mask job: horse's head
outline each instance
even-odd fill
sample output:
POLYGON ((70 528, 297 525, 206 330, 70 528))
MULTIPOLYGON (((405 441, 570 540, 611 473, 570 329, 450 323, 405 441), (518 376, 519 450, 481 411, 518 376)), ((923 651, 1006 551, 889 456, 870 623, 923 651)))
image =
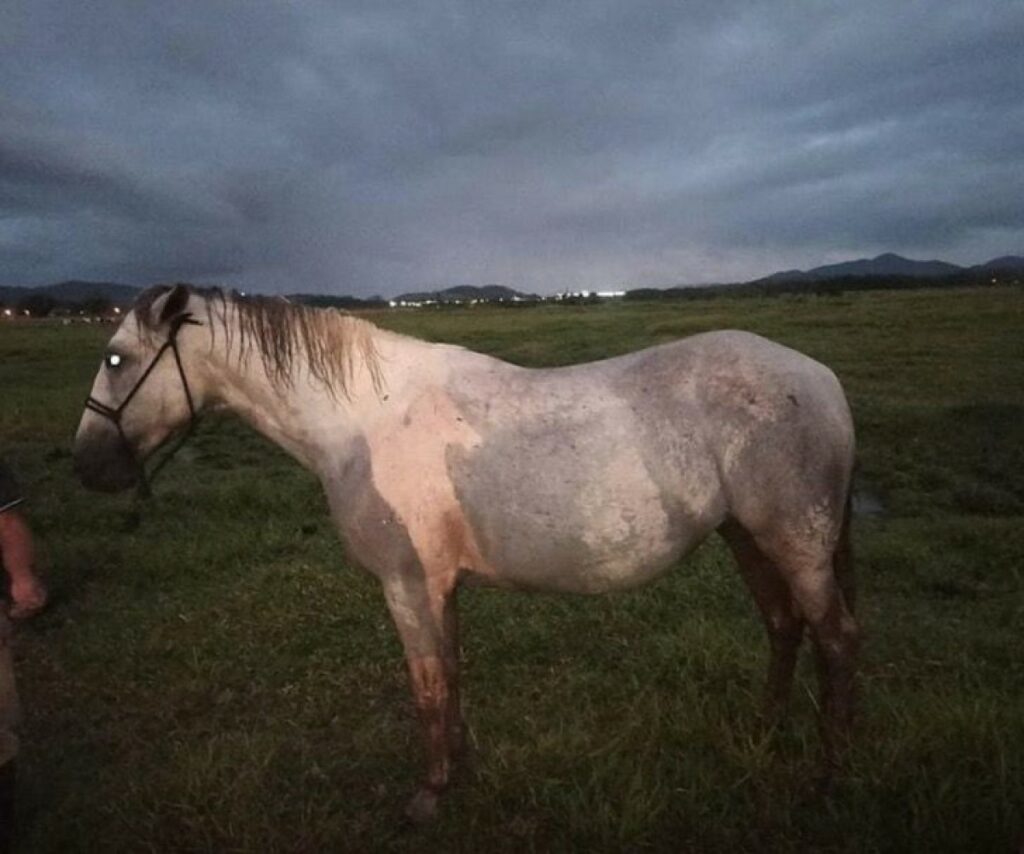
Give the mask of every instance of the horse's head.
POLYGON ((145 458, 175 434, 192 424, 202 397, 201 376, 186 351, 194 322, 188 308, 193 295, 187 286, 153 288, 142 295, 132 311, 128 313, 109 342, 104 359, 92 387, 74 442, 75 469, 83 483, 90 488, 111 492, 123 490, 139 482, 145 458))

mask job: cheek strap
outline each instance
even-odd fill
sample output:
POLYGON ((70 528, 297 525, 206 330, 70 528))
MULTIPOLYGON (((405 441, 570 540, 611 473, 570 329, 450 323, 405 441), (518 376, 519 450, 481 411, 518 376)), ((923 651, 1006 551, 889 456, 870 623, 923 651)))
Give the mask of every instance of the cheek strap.
MULTIPOLYGON (((139 497, 147 498, 152 494, 151 485, 157 474, 193 434, 199 418, 178 348, 177 335, 183 325, 203 325, 189 314, 183 314, 172 321, 168 338, 161 346, 132 388, 116 408, 100 401, 91 395, 86 399, 85 408, 111 421, 116 427, 120 442, 136 467, 139 481, 138 491, 139 497), (126 408, 168 350, 172 352, 189 410, 190 418, 188 426, 168 452, 146 472, 145 459, 139 455, 125 433, 121 421, 126 408)), ((150 455, 154 454, 165 444, 166 438, 150 455)))

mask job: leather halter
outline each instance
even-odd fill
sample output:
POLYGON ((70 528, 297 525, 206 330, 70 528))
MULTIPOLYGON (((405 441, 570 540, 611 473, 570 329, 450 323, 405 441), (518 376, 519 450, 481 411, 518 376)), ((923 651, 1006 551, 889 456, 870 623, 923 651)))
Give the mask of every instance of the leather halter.
POLYGON ((175 454, 193 433, 199 418, 178 349, 177 336, 183 325, 203 325, 200 321, 193 319, 190 313, 172 319, 168 337, 156 353, 127 395, 118 406, 114 407, 104 403, 91 395, 86 399, 85 408, 113 422, 124 447, 137 469, 139 482, 138 495, 144 498, 151 495, 151 484, 156 475, 175 454), (190 418, 188 427, 171 449, 153 466, 148 474, 145 467, 146 458, 140 458, 125 433, 121 421, 127 407, 167 350, 172 352, 189 408, 190 418))

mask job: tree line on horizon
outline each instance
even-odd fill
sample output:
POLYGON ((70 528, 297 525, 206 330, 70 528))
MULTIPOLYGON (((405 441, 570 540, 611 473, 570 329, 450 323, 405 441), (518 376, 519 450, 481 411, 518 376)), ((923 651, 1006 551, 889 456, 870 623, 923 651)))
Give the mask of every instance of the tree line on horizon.
POLYGON ((862 276, 845 276, 807 280, 803 279, 768 279, 736 284, 717 284, 663 288, 639 288, 628 290, 623 300, 688 300, 722 296, 741 297, 759 296, 766 297, 799 294, 822 295, 835 295, 850 291, 935 289, 1004 284, 1020 284, 1024 275, 1016 271, 1005 274, 965 270, 954 274, 938 277, 928 277, 904 275, 862 276))
MULTIPOLYGON (((953 274, 937 277, 894 275, 846 276, 817 279, 766 279, 743 283, 664 287, 641 287, 628 290, 619 298, 628 301, 669 301, 702 299, 716 297, 770 297, 788 295, 837 295, 847 291, 932 289, 1001 284, 1020 284, 1024 274, 1017 270, 998 272, 966 269, 953 274)), ((0 311, 11 310, 12 314, 35 317, 66 316, 113 317, 125 302, 97 294, 82 299, 66 300, 37 288, 15 298, 0 293, 0 311)), ((293 294, 288 299, 317 307, 329 307, 353 310, 387 308, 391 301, 379 296, 364 298, 345 295, 293 294)), ((562 295, 557 298, 523 294, 518 301, 489 298, 481 294, 475 301, 499 306, 520 308, 543 304, 576 305, 596 304, 608 300, 593 293, 585 295, 562 295)), ((460 306, 469 299, 441 299, 430 307, 460 306)), ((465 291, 474 286, 464 286, 465 291)))

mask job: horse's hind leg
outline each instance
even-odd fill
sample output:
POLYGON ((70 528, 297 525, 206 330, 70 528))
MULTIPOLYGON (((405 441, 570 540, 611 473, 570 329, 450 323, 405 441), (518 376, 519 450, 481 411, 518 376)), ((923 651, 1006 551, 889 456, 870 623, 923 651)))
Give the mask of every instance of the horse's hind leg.
POLYGON ((793 599, 788 585, 775 565, 758 546, 752 536, 735 520, 730 519, 718 529, 733 553, 742 576, 761 612, 770 642, 770 658, 764 700, 764 713, 767 724, 775 724, 781 717, 790 695, 798 652, 804 630, 804 621, 793 599))
POLYGON ((806 609, 817 608, 808 619, 817 657, 821 690, 822 735, 824 743, 826 761, 831 765, 837 764, 839 755, 847 745, 853 718, 854 680, 857 653, 859 646, 859 629, 830 571, 830 561, 827 569, 812 570, 798 575, 794 582, 794 594, 806 609))
POLYGON ((826 761, 831 766, 836 765, 841 751, 847 744, 853 716, 854 679, 860 631, 843 594, 848 578, 838 579, 836 573, 836 546, 843 546, 839 531, 826 547, 820 538, 794 534, 758 537, 758 544, 765 553, 770 555, 790 589, 793 598, 808 626, 816 650, 821 690, 821 722, 826 761))

